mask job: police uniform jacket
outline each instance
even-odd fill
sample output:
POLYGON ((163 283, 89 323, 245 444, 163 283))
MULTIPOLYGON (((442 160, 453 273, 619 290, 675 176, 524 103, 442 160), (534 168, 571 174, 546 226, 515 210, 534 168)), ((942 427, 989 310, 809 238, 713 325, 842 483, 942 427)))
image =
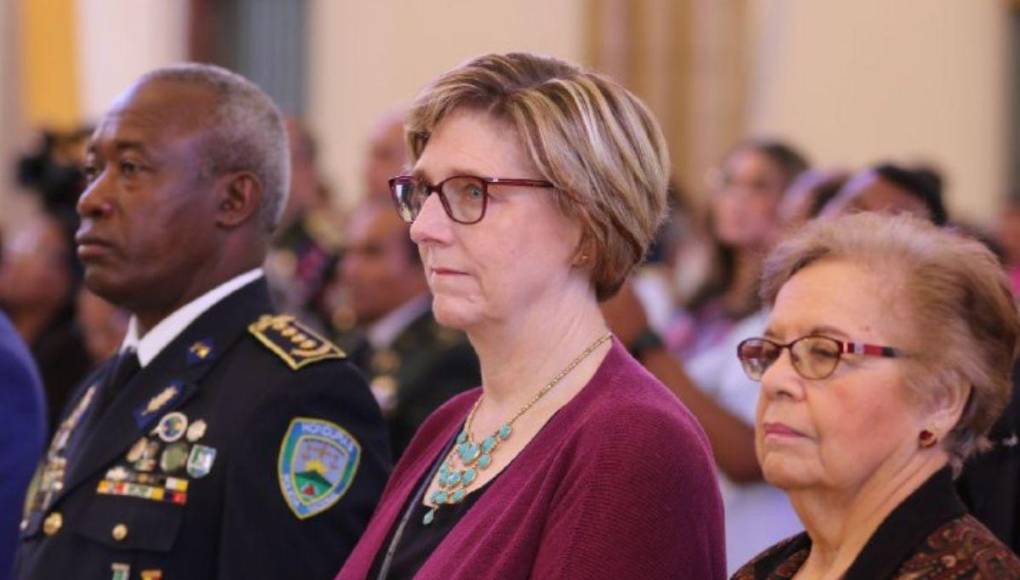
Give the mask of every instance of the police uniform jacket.
POLYGON ((71 399, 31 491, 14 566, 17 579, 75 579, 332 578, 367 524, 388 474, 389 456, 381 414, 366 384, 339 349, 286 316, 273 315, 265 280, 260 278, 231 293, 200 315, 124 385, 96 418, 92 416, 117 363, 109 360, 84 382, 71 399))

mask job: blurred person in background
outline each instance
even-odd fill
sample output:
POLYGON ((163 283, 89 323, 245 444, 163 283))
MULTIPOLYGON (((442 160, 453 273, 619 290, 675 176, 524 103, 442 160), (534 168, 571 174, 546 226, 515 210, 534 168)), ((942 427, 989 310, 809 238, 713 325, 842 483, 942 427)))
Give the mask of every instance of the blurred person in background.
POLYGON ((126 333, 130 316, 128 312, 104 300, 83 285, 78 291, 77 302, 77 323, 84 339, 86 349, 91 359, 93 366, 97 366, 103 361, 114 355, 121 344, 126 333))
POLYGON ((440 326, 432 313, 432 300, 417 247, 410 239, 407 224, 399 217, 390 200, 369 197, 351 215, 346 226, 342 260, 337 281, 346 303, 355 316, 358 328, 338 338, 352 360, 366 375, 388 425, 393 456, 398 459, 419 426, 431 413, 453 396, 481 383, 477 359, 463 332, 440 326))
POLYGON ((0 561, 0 580, 11 579, 14 551, 18 542, 19 523, 24 507, 25 494, 40 459, 47 434, 47 411, 42 382, 28 348, 6 316, 0 310, 0 475, 0 561))
POLYGON ((389 179, 403 173, 409 164, 410 158, 404 135, 404 121, 407 110, 400 108, 391 111, 382 116, 373 127, 369 135, 367 153, 363 168, 363 179, 364 197, 382 199, 390 203, 389 179))
MULTIPOLYGON (((732 355, 741 340, 764 332, 768 312, 762 309, 746 317, 735 325, 727 337, 710 351, 718 354, 711 361, 703 354, 691 370, 666 349, 651 327, 644 324, 645 312, 633 297, 628 283, 617 296, 602 306, 614 331, 649 371, 662 381, 695 413, 709 438, 719 470, 719 482, 725 509, 727 569, 730 574, 768 546, 803 529, 784 492, 763 481, 754 448, 753 425, 759 390, 757 385, 746 377, 740 364, 732 355)), ((780 230, 794 231, 815 215, 845 179, 839 171, 805 170, 783 195, 779 207, 780 230)))
POLYGON ((675 317, 664 337, 671 351, 686 362, 723 341, 735 323, 759 309, 756 286, 764 254, 775 240, 779 230, 777 212, 783 194, 797 176, 809 166, 804 156, 786 143, 766 139, 751 139, 738 144, 726 155, 719 170, 711 174, 709 224, 715 250, 712 272, 692 298, 675 317))
POLYGON ((1020 198, 1013 197, 1007 202, 997 217, 994 227, 994 235, 1003 249, 1005 256, 1005 263, 1015 296, 1020 294, 1020 198))
POLYGON ((40 370, 47 395, 49 425, 53 428, 62 409, 75 385, 82 379, 92 366, 80 331, 76 324, 74 299, 79 282, 77 262, 71 250, 70 235, 59 219, 40 212, 7 237, 0 260, 0 306, 7 314, 23 339, 27 343, 40 370))
POLYGON ((859 211, 874 211, 892 213, 906 212, 924 217, 939 226, 948 224, 948 214, 943 200, 942 181, 935 171, 925 168, 912 168, 887 162, 881 162, 857 172, 824 207, 821 217, 830 217, 859 211))
POLYGON ((818 169, 814 168, 804 171, 791 185, 778 206, 778 219, 784 232, 790 233, 819 215, 827 204, 834 198, 850 179, 850 173, 840 169, 818 169))
POLYGON ((764 336, 743 341, 736 352, 749 378, 762 383, 756 418, 756 449, 766 479, 787 492, 807 531, 776 544, 737 572, 736 580, 775 578, 1020 578, 1020 559, 970 515, 954 491, 953 482, 968 457, 987 445, 986 434, 1008 401, 1020 322, 998 259, 981 244, 914 216, 864 213, 815 221, 779 245, 765 262, 762 296, 772 307, 764 336))
POLYGON ((266 272, 274 298, 282 311, 291 313, 321 333, 330 329, 332 316, 327 294, 328 283, 336 268, 343 220, 343 215, 334 205, 328 188, 324 182, 318 167, 318 145, 306 124, 299 119, 289 118, 286 122, 292 171, 288 201, 281 218, 281 224, 266 260, 266 272))

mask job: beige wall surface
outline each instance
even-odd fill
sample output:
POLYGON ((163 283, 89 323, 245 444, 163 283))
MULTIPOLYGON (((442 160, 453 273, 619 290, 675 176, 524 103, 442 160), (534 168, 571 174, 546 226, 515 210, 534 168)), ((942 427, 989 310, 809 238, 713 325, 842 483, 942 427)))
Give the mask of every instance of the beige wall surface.
POLYGON ((184 60, 186 56, 188 2, 180 0, 77 0, 78 29, 80 49, 78 56, 81 108, 88 122, 95 122, 110 106, 113 100, 139 76, 151 69, 184 60))
POLYGON ((9 2, 0 2, 0 234, 21 220, 34 208, 26 197, 15 193, 14 185, 13 164, 20 151, 28 145, 26 132, 20 114, 17 49, 19 40, 17 29, 18 16, 15 3, 9 2))
POLYGON ((321 143, 321 163, 339 198, 348 204, 361 195, 361 170, 367 136, 379 116, 411 100, 426 81, 468 59, 486 52, 528 50, 580 62, 584 46, 583 0, 428 0, 374 0, 367 2, 311 0, 309 7, 309 120, 321 143))
POLYGON ((861 0, 850 2, 821 2, 814 0, 764 0, 757 4, 750 29, 756 34, 749 106, 750 132, 785 136, 808 151, 817 163, 855 166, 883 159, 934 164, 945 172, 949 207, 958 218, 988 222, 1006 192, 1007 100, 1006 96, 1007 38, 1007 3, 1001 0, 861 0))

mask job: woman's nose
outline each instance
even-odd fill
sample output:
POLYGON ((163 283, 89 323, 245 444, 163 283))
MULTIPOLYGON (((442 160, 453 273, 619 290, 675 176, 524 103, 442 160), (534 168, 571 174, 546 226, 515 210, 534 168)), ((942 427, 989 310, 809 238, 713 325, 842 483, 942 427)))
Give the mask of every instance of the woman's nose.
POLYGON ((426 198, 418 214, 410 228, 411 239, 417 244, 432 242, 445 243, 449 242, 453 222, 446 213, 441 201, 438 195, 434 194, 426 198))

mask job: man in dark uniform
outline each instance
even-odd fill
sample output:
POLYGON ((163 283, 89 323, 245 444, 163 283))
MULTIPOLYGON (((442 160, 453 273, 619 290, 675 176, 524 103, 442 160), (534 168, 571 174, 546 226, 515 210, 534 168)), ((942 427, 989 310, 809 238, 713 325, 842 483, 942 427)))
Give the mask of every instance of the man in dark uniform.
POLYGON ((72 396, 31 491, 15 565, 16 577, 25 579, 332 578, 356 542, 386 481, 389 460, 384 425, 369 390, 340 350, 290 318, 273 312, 260 265, 286 197, 289 170, 283 124, 276 106, 261 90, 237 75, 210 65, 182 65, 147 73, 119 98, 97 128, 88 146, 88 187, 79 200, 78 254, 85 266, 85 282, 92 291, 133 314, 121 352, 86 380, 72 396))
POLYGON ((390 431, 390 441, 396 458, 406 448, 416 430, 429 414, 455 394, 480 384, 480 373, 476 356, 464 333, 440 326, 431 313, 431 301, 419 255, 409 236, 408 228, 389 202, 370 198, 353 213, 345 233, 344 257, 341 266, 341 283, 347 303, 360 326, 340 339, 351 348, 352 360, 371 379, 371 388, 381 406, 390 431))

